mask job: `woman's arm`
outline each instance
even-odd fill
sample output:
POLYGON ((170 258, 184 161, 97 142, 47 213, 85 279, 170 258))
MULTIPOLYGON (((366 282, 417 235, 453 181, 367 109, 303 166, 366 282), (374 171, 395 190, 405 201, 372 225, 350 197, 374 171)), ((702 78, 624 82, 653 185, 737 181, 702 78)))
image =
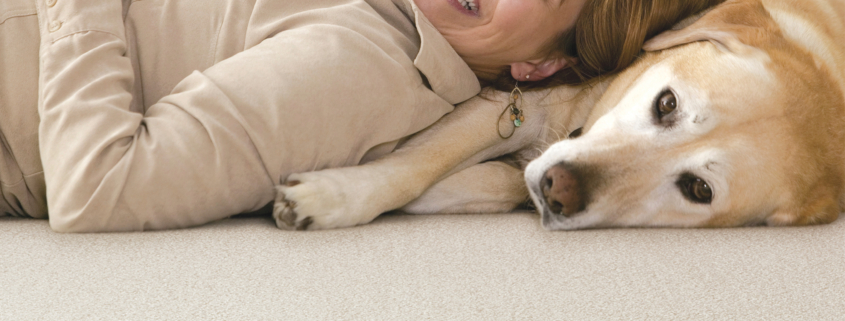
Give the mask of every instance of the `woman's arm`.
POLYGON ((114 1, 84 1, 66 0, 51 8, 39 4, 42 29, 40 92, 40 146, 47 188, 50 223, 55 230, 66 232, 117 231, 174 228, 196 225, 260 207, 272 199, 272 185, 259 156, 249 144, 249 137, 232 112, 234 107, 226 95, 207 77, 200 73, 194 73, 181 82, 171 95, 150 107, 146 116, 130 111, 133 71, 126 54, 121 3, 114 1))
POLYGON ((133 70, 127 57, 119 3, 76 0, 62 0, 52 8, 38 8, 42 18, 41 79, 39 108, 42 122, 39 130, 52 228, 61 231, 114 231, 177 228, 201 224, 234 214, 256 210, 274 199, 273 184, 292 173, 358 164, 367 152, 427 127, 453 107, 425 88, 411 58, 385 34, 386 22, 364 5, 332 7, 332 20, 324 14, 298 15, 297 24, 201 72, 194 72, 180 82, 171 93, 147 108, 143 115, 130 111, 133 70), (54 21, 65 21, 56 32, 49 31, 54 21))

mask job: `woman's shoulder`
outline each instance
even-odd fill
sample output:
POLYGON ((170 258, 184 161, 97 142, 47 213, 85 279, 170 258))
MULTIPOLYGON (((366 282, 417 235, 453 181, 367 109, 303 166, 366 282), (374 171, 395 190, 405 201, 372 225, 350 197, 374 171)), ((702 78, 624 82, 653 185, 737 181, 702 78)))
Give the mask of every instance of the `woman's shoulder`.
POLYGON ((412 16, 408 16, 402 7, 396 6, 391 0, 340 0, 318 1, 269 1, 257 1, 252 14, 249 18, 247 41, 247 47, 254 45, 281 32, 318 25, 329 25, 347 29, 367 38, 386 38, 396 44, 406 45, 419 48, 419 38, 412 16))

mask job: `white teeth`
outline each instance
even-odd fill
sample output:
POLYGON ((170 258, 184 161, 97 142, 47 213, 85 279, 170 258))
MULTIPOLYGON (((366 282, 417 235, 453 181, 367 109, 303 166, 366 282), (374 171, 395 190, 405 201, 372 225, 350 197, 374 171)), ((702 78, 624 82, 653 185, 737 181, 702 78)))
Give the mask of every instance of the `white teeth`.
POLYGON ((474 11, 474 12, 478 10, 477 8, 477 4, 474 2, 477 0, 459 0, 459 2, 465 9, 469 10, 474 11))

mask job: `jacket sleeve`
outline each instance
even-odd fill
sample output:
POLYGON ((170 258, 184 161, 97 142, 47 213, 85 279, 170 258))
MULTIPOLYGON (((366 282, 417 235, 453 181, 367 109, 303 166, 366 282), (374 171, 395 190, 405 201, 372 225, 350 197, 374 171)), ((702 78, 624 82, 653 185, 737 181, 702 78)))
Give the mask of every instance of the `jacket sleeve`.
POLYGON ((39 15, 42 39, 40 67, 39 110, 41 121, 39 129, 41 154, 45 173, 50 224, 54 230, 65 232, 131 231, 192 226, 259 208, 272 200, 273 184, 229 100, 211 80, 197 72, 184 79, 167 98, 150 107, 146 115, 130 111, 133 69, 126 55, 121 2, 115 1, 64 0, 49 8, 39 1, 39 15))
POLYGON ((121 231, 189 227, 262 207, 274 199, 273 185, 293 173, 358 164, 373 149, 383 153, 393 143, 430 125, 454 107, 426 88, 409 55, 395 45, 395 39, 383 30, 384 21, 365 7, 339 6, 329 20, 322 10, 296 16, 295 24, 249 48, 179 82, 170 94, 148 107, 144 114, 131 112, 133 71, 127 56, 120 4, 113 1, 61 0, 52 8, 39 8, 42 19, 40 102, 41 122, 39 132, 51 226, 58 231, 121 231))

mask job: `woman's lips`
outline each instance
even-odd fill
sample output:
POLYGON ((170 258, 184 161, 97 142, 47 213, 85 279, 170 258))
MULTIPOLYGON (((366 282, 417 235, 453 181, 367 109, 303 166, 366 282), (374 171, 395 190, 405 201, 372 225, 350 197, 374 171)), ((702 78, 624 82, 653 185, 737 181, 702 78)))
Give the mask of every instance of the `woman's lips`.
POLYGON ((448 0, 450 4, 458 10, 467 15, 477 17, 480 7, 480 0, 475 0, 471 1, 475 4, 476 9, 474 10, 470 10, 466 8, 461 4, 461 0, 448 0))

